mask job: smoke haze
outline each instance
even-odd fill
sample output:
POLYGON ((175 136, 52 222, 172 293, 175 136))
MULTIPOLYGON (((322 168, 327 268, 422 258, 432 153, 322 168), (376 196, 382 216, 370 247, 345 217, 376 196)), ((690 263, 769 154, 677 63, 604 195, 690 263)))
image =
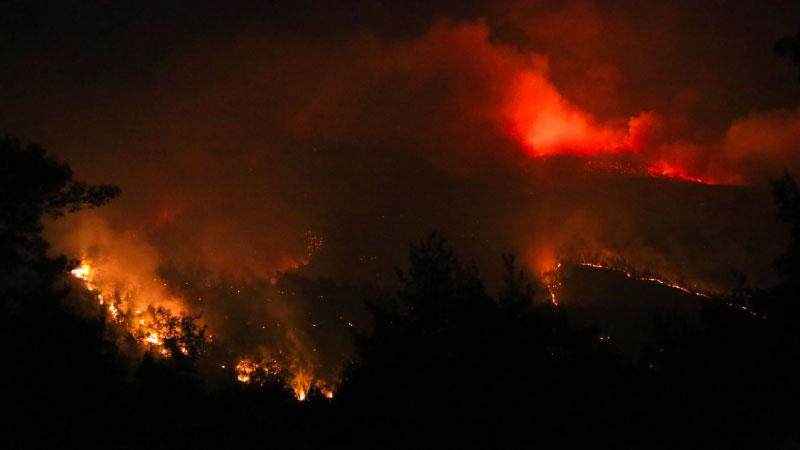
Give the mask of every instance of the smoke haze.
MULTIPOLYGON (((58 250, 72 255, 125 260, 123 276, 152 279, 163 265, 250 280, 267 280, 289 271, 310 279, 327 278, 355 285, 392 284, 394 267, 403 265, 408 242, 433 229, 442 230, 467 259, 475 260, 495 280, 501 252, 520 254, 528 270, 541 275, 563 259, 616 261, 709 290, 729 289, 731 269, 745 271, 756 284, 770 281, 769 263, 783 243, 764 181, 785 168, 800 169, 796 148, 800 140, 799 91, 792 68, 769 51, 775 40, 796 30, 800 9, 792 2, 776 0, 752 6, 736 2, 664 2, 603 1, 513 2, 410 2, 406 13, 390 18, 376 2, 313 2, 301 16, 292 13, 280 2, 254 7, 253 14, 224 13, 205 3, 186 13, 170 6, 69 7, 58 4, 44 22, 36 6, 10 3, 4 34, 12 41, 25 41, 26 53, 6 52, 0 81, 7 88, 0 129, 41 143, 68 161, 82 180, 117 183, 124 194, 109 207, 64 221, 49 230, 58 250), (83 27, 98 16, 107 26, 83 27)), ((308 304, 272 293, 266 286, 245 298, 226 300, 251 305, 227 310, 184 304, 188 310, 205 309, 212 327, 237 336, 250 315, 264 316, 289 325, 289 330, 264 339, 308 355, 315 339, 290 329, 307 325, 308 304), (277 303, 267 308, 251 306, 272 295, 277 303)))

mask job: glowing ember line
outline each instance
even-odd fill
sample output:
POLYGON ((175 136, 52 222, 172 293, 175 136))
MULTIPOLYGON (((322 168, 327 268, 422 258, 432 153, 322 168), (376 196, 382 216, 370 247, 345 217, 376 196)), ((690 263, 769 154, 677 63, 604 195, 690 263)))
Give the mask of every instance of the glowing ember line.
POLYGON ((670 178, 685 181, 704 184, 714 184, 709 180, 689 175, 682 167, 680 167, 663 162, 659 162, 647 168, 648 175, 655 177, 670 178))
POLYGON ((561 267, 561 263, 559 263, 551 270, 547 271, 544 275, 545 286, 547 290, 550 297, 550 303, 554 306, 559 306, 556 291, 561 285, 559 280, 558 273, 561 267))
POLYGON ((551 298, 551 304, 554 306, 558 306, 558 302, 554 290, 552 289, 548 286, 548 290, 551 298))
MULTIPOLYGON (((711 295, 700 291, 694 290, 670 281, 654 277, 637 276, 629 271, 619 268, 591 262, 581 262, 575 264, 579 266, 607 270, 625 274, 629 278, 638 281, 661 284, 670 288, 678 290, 690 295, 706 299, 712 299, 711 295)), ((729 307, 736 308, 741 310, 754 317, 763 319, 767 317, 758 314, 747 307, 748 306, 727 302, 724 303, 729 307)))
POLYGON ((634 280, 660 284, 686 293, 691 295, 709 299, 710 295, 663 279, 652 277, 637 276, 629 271, 619 268, 597 263, 587 262, 580 262, 575 264, 584 267, 588 267, 612 271, 624 274, 627 277, 634 280))

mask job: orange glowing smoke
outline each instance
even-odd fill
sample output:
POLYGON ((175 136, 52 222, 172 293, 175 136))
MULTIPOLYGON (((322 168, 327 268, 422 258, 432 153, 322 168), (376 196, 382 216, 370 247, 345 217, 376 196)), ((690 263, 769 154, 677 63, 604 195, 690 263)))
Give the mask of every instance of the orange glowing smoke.
POLYGON ((517 76, 511 95, 512 99, 508 108, 511 124, 511 132, 517 135, 526 151, 532 156, 545 156, 555 154, 593 155, 606 151, 614 151, 625 138, 620 132, 613 130, 605 130, 593 125, 591 117, 566 101, 555 89, 543 75, 534 71, 524 71, 517 76))
POLYGON ((518 72, 513 78, 505 111, 507 132, 513 136, 528 155, 534 157, 557 155, 569 155, 585 157, 594 157, 602 155, 635 154, 646 164, 648 175, 699 183, 711 183, 708 179, 691 175, 682 164, 659 160, 651 163, 652 157, 645 152, 654 145, 652 136, 662 127, 662 119, 657 113, 645 112, 627 119, 627 126, 621 125, 619 120, 609 123, 598 123, 592 116, 564 98, 547 78, 547 65, 543 58, 534 56, 532 67, 518 72))
POLYGON ((643 113, 636 117, 629 118, 626 126, 599 123, 589 114, 570 102, 560 94, 547 78, 547 68, 541 57, 534 57, 533 69, 520 71, 514 78, 506 111, 509 123, 508 131, 517 137, 520 143, 529 155, 534 157, 558 154, 566 154, 582 156, 594 156, 602 154, 627 153, 639 152, 643 144, 643 138, 661 122, 656 115, 651 113, 643 113))

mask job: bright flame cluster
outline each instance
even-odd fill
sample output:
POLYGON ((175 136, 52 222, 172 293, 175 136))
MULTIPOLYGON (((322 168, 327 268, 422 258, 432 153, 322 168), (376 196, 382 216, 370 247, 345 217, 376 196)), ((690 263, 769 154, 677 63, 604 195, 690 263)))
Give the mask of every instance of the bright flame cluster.
POLYGON ((98 286, 96 279, 97 273, 95 268, 88 262, 84 261, 81 265, 71 271, 72 275, 83 282, 84 287, 90 292, 94 294, 99 304, 108 312, 110 321, 122 327, 141 345, 165 357, 171 357, 174 349, 186 356, 190 355, 189 343, 183 342, 180 320, 164 308, 155 308, 150 306, 143 310, 134 306, 130 295, 124 296, 116 292, 104 292, 98 286), (168 341, 175 345, 167 345, 168 341))
POLYGON ((324 380, 314 378, 313 374, 303 370, 299 370, 295 373, 287 373, 278 362, 274 360, 268 361, 256 361, 252 359, 243 358, 239 360, 235 367, 237 380, 243 383, 263 385, 270 380, 280 380, 287 376, 286 384, 292 391, 298 401, 302 401, 306 400, 313 385, 325 398, 332 399, 334 395, 334 389, 324 380))
POLYGON ((546 288, 550 297, 550 301, 553 306, 558 306, 559 304, 556 292, 562 285, 558 275, 562 264, 558 263, 553 269, 548 271, 544 273, 543 278, 546 288))
MULTIPOLYGON (((118 292, 109 292, 99 288, 98 269, 88 261, 83 261, 80 265, 71 271, 71 275, 82 282, 84 288, 94 295, 99 305, 108 312, 108 320, 124 329, 139 345, 164 357, 173 357, 173 348, 185 356, 189 356, 192 349, 192 341, 186 338, 186 330, 181 328, 181 320, 166 309, 149 306, 144 310, 136 308, 133 302, 132 294, 122 295, 118 292)), ((331 385, 324 380, 315 378, 312 372, 302 369, 287 371, 277 360, 261 361, 243 358, 238 361, 235 367, 236 378, 239 382, 263 385, 270 379, 283 381, 293 392, 298 401, 305 401, 313 385, 326 398, 333 399, 334 391, 331 385)), ((196 337, 191 332, 189 338, 196 337)))

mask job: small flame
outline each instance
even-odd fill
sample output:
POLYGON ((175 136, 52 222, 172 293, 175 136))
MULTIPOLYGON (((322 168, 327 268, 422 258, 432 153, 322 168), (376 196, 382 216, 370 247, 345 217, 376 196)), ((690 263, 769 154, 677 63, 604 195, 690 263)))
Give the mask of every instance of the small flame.
POLYGON ((154 345, 161 345, 162 341, 157 332, 151 332, 149 336, 143 340, 154 345))
POLYGON ((553 306, 559 306, 556 292, 561 285, 561 283, 559 280, 558 273, 562 265, 561 263, 557 263, 555 267, 545 272, 543 276, 546 288, 550 297, 550 301, 553 306))
POLYGON ((298 401, 304 401, 306 398, 312 384, 312 375, 300 369, 293 377, 290 381, 290 385, 298 401))
POLYGON ((71 271, 72 275, 78 278, 87 282, 91 279, 93 273, 92 266, 85 262, 79 266, 71 271))
POLYGON ((313 384, 325 398, 332 399, 334 395, 334 390, 326 381, 319 379, 314 379, 313 375, 309 372, 301 370, 295 373, 288 373, 275 361, 256 361, 251 359, 241 358, 235 367, 238 381, 244 383, 248 384, 252 383, 260 385, 264 384, 271 377, 276 377, 273 379, 279 379, 283 373, 288 374, 288 386, 292 391, 295 397, 299 401, 304 401, 308 398, 308 394, 313 384))
POLYGON ((243 383, 248 383, 252 380, 252 375, 261 367, 259 363, 245 359, 241 359, 235 367, 235 371, 237 375, 237 380, 243 383))

